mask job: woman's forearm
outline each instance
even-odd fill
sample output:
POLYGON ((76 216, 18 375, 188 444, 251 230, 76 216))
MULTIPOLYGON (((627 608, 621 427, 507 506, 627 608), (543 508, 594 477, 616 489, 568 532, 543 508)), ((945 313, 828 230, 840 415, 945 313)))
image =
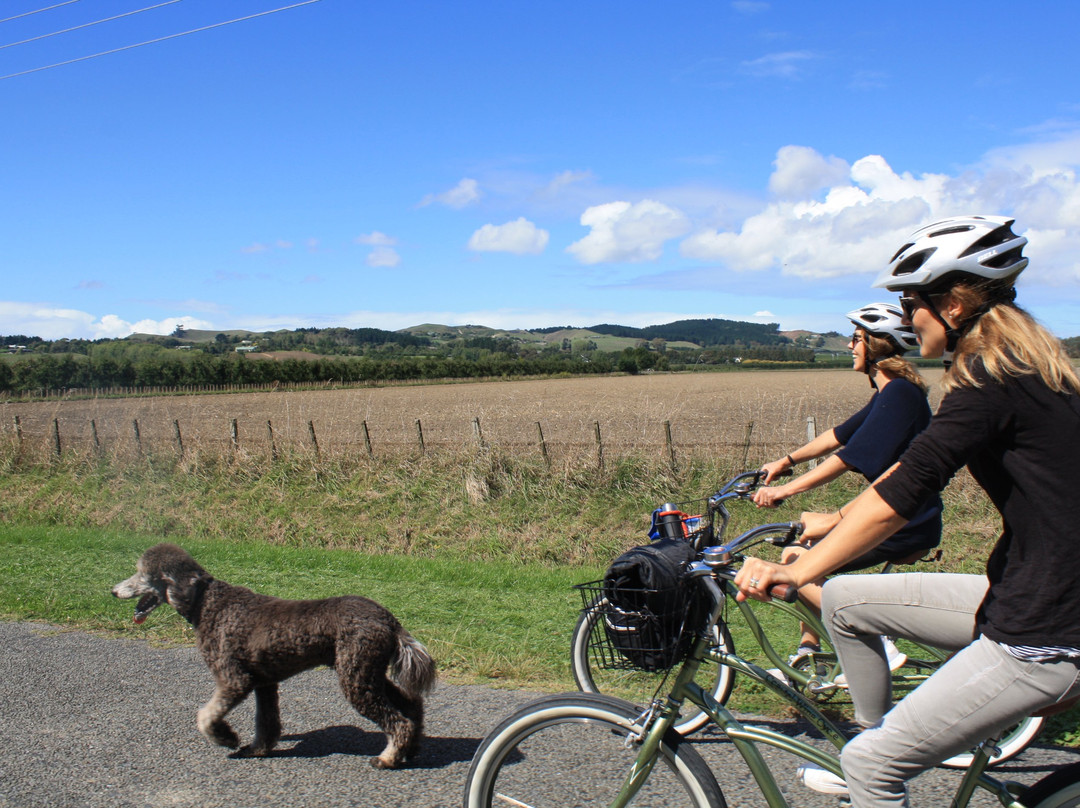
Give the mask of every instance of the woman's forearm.
POLYGON ((841 509, 843 516, 831 531, 791 565, 791 573, 797 586, 817 580, 872 549, 901 528, 908 521, 898 514, 870 487, 841 509))
POLYGON ((836 479, 852 468, 835 455, 823 461, 814 468, 780 486, 783 490, 784 496, 791 496, 811 490, 826 484, 836 479))
POLYGON ((819 458, 837 449, 842 445, 836 437, 833 429, 829 429, 807 443, 786 455, 797 464, 819 458))

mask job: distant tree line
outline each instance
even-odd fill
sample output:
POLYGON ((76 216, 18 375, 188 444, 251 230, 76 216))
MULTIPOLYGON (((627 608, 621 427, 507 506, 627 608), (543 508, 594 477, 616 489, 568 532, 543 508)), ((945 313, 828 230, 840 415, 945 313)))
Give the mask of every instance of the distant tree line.
POLYGON ((762 324, 718 319, 693 319, 673 322, 668 324, 637 328, 607 324, 591 326, 588 330, 603 334, 648 340, 661 339, 671 342, 678 341, 692 342, 705 347, 717 345, 779 345, 790 341, 778 332, 779 327, 777 323, 762 324))
POLYGON ((253 334, 242 332, 208 334, 189 332, 180 327, 170 336, 142 336, 120 339, 48 341, 25 335, 0 336, 0 345, 15 353, 0 359, 0 392, 20 393, 50 390, 125 387, 196 387, 244 384, 303 383, 353 383, 450 378, 520 377, 571 374, 631 373, 758 360, 773 362, 814 362, 813 350, 779 338, 774 325, 758 345, 721 343, 722 321, 686 321, 677 328, 629 329, 638 344, 620 351, 601 351, 591 338, 567 339, 543 345, 506 336, 449 336, 444 339, 376 329, 315 328, 253 334), (711 347, 669 349, 667 341, 688 341, 695 324, 713 328, 711 347), (267 352, 300 351, 317 355, 313 358, 258 358, 267 352), (238 353, 240 347, 257 348, 258 352, 238 353), (783 341, 771 343, 763 339, 769 335, 783 341))
MULTIPOLYGON (((610 324, 591 325, 586 330, 606 335, 650 341, 660 339, 670 342, 682 341, 694 343, 704 347, 719 345, 779 345, 790 341, 780 334, 778 323, 763 324, 710 318, 684 320, 641 328, 610 324)), ((550 334, 562 330, 577 330, 570 326, 529 329, 531 333, 550 334)))

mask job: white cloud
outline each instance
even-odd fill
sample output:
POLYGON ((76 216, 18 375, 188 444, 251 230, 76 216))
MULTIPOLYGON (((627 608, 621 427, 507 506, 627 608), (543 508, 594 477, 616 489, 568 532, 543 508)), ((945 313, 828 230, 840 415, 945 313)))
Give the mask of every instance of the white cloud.
POLYGON ((661 256, 664 243, 687 233, 691 226, 689 219, 681 211, 654 200, 647 199, 634 204, 624 201, 611 202, 588 208, 581 216, 580 223, 592 231, 582 239, 565 248, 583 264, 594 264, 606 262, 636 262, 656 260, 661 256))
POLYGON ((844 276, 878 271, 898 244, 917 227, 939 218, 966 213, 988 213, 1016 216, 1018 229, 1032 239, 1027 251, 1033 262, 1028 277, 1050 282, 1080 279, 1080 268, 1074 258, 1080 251, 1080 186, 1076 170, 1080 160, 1080 133, 1064 140, 990 152, 979 165, 953 176, 929 173, 917 176, 894 171, 882 156, 870 155, 854 162, 845 176, 840 176, 841 162, 804 147, 785 147, 779 150, 770 186, 780 197, 744 219, 733 229, 701 228, 680 244, 683 256, 723 264, 728 268, 748 272, 780 267, 783 274, 809 278, 844 276), (827 181, 829 189, 823 198, 815 198, 827 181))
POLYGON ((379 246, 372 250, 368 255, 366 259, 366 263, 369 267, 382 268, 391 268, 396 267, 400 264, 401 260, 400 256, 397 251, 390 247, 384 246, 379 246))
POLYGON ((430 194, 424 197, 418 205, 422 207, 437 203, 455 209, 461 209, 478 201, 481 196, 477 180, 470 178, 463 178, 453 189, 437 194, 430 194))
POLYGON ((355 243, 362 245, 373 246, 393 246, 397 244, 397 239, 387 235, 379 231, 373 231, 368 234, 363 234, 355 238, 355 243))
POLYGON ((792 198, 811 196, 823 189, 831 187, 844 181, 851 170, 846 161, 836 157, 825 158, 812 148, 802 146, 788 145, 780 149, 774 162, 775 170, 769 180, 769 189, 779 197, 792 198))
POLYGON ((194 329, 206 329, 212 327, 208 322, 189 316, 173 317, 158 321, 142 320, 132 324, 113 314, 107 314, 98 319, 93 315, 82 311, 14 301, 0 301, 0 319, 4 324, 4 333, 36 336, 48 340, 67 338, 99 339, 125 337, 133 333, 170 334, 178 324, 194 329))
POLYGON ((741 63, 740 68, 744 73, 755 76, 764 77, 799 78, 801 74, 800 69, 804 64, 817 58, 815 54, 809 51, 790 51, 778 53, 768 54, 753 60, 748 60, 741 63))
POLYGON ((471 235, 468 244, 469 249, 482 252, 507 252, 515 254, 541 254, 549 242, 549 232, 520 216, 517 220, 501 225, 486 224, 471 235))

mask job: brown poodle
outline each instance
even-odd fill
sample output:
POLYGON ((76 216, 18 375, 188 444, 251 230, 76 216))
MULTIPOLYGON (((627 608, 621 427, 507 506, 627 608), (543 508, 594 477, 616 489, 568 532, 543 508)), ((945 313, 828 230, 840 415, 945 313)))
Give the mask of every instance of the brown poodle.
POLYGON ((154 608, 168 602, 194 627, 199 648, 217 683, 211 700, 197 712, 198 729, 212 742, 231 748, 239 747, 239 738, 224 717, 254 690, 256 701, 254 742, 239 751, 246 756, 267 756, 281 736, 277 683, 297 673, 323 664, 334 668, 345 696, 359 713, 376 723, 387 734, 387 747, 370 762, 377 768, 397 768, 416 750, 423 730, 423 695, 435 684, 435 663, 423 646, 412 637, 386 608, 359 595, 300 601, 272 598, 213 578, 184 549, 172 544, 159 544, 145 551, 137 563, 137 574, 113 587, 112 594, 120 598, 139 598, 134 621, 140 624, 154 608))

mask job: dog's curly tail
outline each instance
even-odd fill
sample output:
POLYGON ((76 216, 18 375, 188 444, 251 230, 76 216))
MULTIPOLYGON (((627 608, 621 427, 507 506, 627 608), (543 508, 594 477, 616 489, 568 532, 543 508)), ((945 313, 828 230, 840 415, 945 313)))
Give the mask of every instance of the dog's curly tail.
POLYGON ((391 664, 391 676, 409 698, 415 698, 428 692, 433 688, 436 678, 436 663, 423 645, 403 629, 398 635, 397 653, 391 664))

